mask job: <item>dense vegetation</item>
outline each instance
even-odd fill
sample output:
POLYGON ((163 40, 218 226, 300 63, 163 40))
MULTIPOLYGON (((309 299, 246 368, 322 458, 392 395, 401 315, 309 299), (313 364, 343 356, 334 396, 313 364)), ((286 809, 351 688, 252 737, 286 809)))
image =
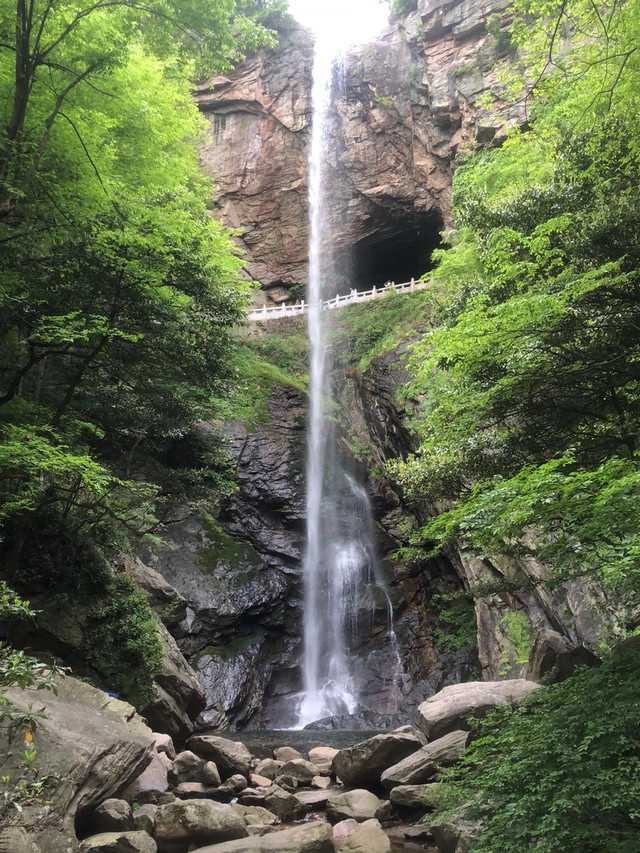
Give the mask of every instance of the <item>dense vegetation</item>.
POLYGON ((192 80, 227 68, 248 50, 275 38, 263 25, 282 12, 281 0, 153 0, 142 5, 126 0, 81 5, 67 0, 1 0, 0 5, 0 270, 0 496, 1 554, 5 581, 31 594, 56 587, 56 594, 92 598, 91 633, 85 637, 92 666, 106 684, 140 700, 148 697, 151 674, 163 659, 153 620, 143 597, 124 579, 114 578, 106 560, 133 539, 152 532, 186 491, 212 499, 228 485, 219 449, 197 434, 197 420, 214 416, 231 378, 228 355, 233 348, 231 329, 241 316, 247 295, 229 235, 209 214, 210 186, 200 172, 197 147, 204 125, 189 95, 192 80))
MULTIPOLYGON (((548 567, 548 584, 584 576, 608 587, 608 597, 620 604, 617 636, 637 631, 640 582, 639 349, 640 307, 640 131, 637 120, 640 95, 640 9, 636 0, 605 2, 515 0, 511 38, 526 71, 505 70, 505 83, 530 103, 531 127, 511 135, 501 149, 474 155, 456 171, 454 187, 456 230, 448 235, 452 248, 436 252, 434 307, 439 323, 413 350, 411 397, 424 403, 416 422, 421 448, 409 461, 392 465, 393 472, 415 504, 444 510, 424 526, 415 544, 434 553, 454 538, 475 554, 533 557, 548 567)), ((529 700, 519 712, 503 711, 481 732, 452 788, 449 805, 455 812, 483 821, 476 849, 487 853, 633 851, 640 845, 637 799, 637 644, 613 652, 599 670, 582 674, 529 700)), ((541 581, 514 576, 513 587, 541 581)))

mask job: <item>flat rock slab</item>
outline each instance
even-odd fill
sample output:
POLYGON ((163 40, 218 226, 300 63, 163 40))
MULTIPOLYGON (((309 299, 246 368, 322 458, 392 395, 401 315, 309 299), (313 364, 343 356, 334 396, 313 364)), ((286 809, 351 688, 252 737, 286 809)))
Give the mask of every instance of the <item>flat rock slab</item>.
POLYGON ((430 740, 435 740, 452 731, 467 728, 467 720, 471 717, 483 717, 494 707, 511 702, 517 703, 534 690, 539 689, 540 685, 524 679, 515 679, 499 682, 469 682, 446 687, 419 705, 418 710, 420 728, 430 740))
POLYGON ((194 850, 193 853, 335 853, 335 848, 333 843, 331 827, 327 824, 319 822, 313 822, 261 836, 255 836, 237 841, 208 846, 194 850))
POLYGON ((322 790, 300 791, 296 792, 293 796, 304 806, 312 810, 324 809, 329 798, 336 793, 335 788, 333 791, 329 790, 322 790))
POLYGON ((156 843, 145 831, 133 831, 129 832, 114 832, 102 833, 88 838, 81 842, 80 847, 81 853, 157 853, 156 843))
POLYGON ((405 726, 391 732, 374 736, 353 746, 339 751, 333 759, 332 771, 346 786, 365 786, 378 783, 382 772, 418 750, 427 743, 423 734, 410 726, 405 726))
POLYGON ((438 766, 448 766, 455 763, 460 757, 467 743, 469 733, 464 731, 456 731, 426 745, 384 772, 381 777, 381 781, 384 787, 389 790, 399 785, 414 785, 427 782, 436 777, 438 766))

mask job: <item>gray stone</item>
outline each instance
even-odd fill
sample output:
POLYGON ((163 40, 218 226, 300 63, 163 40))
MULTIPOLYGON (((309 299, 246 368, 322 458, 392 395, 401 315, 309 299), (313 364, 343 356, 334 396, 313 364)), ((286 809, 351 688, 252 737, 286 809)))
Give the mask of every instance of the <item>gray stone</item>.
POLYGON ((278 761, 287 762, 302 758, 301 753, 291 747, 285 746, 274 750, 274 758, 278 761))
POLYGON ((448 686, 421 704, 418 709, 420 727, 427 737, 434 740, 454 730, 465 728, 469 717, 482 717, 497 705, 520 702, 524 697, 541 686, 525 679, 514 679, 500 682, 470 682, 448 686))
POLYGON ((282 822, 290 822, 301 817, 307 810, 295 796, 276 785, 273 784, 266 788, 246 789, 239 798, 240 804, 260 806, 277 815, 282 822))
POLYGON ((153 835, 154 829, 155 816, 158 806, 154 804, 145 804, 133 810, 133 816, 135 828, 138 831, 142 831, 146 832, 151 836, 153 835))
POLYGON ((254 772, 258 775, 263 776, 274 781, 284 763, 273 759, 268 758, 260 761, 256 766, 254 772))
POLYGON ((437 795, 442 786, 438 783, 430 783, 432 784, 412 785, 400 785, 392 789, 390 793, 390 800, 393 805, 398 807, 423 811, 433 811, 436 807, 437 795))
POLYGON ((183 800, 194 799, 219 799, 219 787, 209 785, 199 782, 181 782, 174 790, 176 797, 183 800))
POLYGON ((297 758, 286 762, 282 767, 278 775, 286 776, 290 776, 300 784, 310 784, 313 777, 317 775, 318 769, 315 765, 301 758, 297 758))
POLYGON ((382 784, 388 790, 399 785, 415 785, 430 781, 436 776, 439 766, 448 766, 456 762, 460 758, 469 737, 469 732, 456 731, 448 734, 438 740, 431 742, 397 764, 385 770, 381 777, 382 784))
POLYGON ((246 778, 251 774, 252 757, 250 753, 242 743, 233 741, 215 735, 194 735, 187 741, 187 747, 201 757, 211 760, 215 763, 222 779, 226 781, 231 775, 240 774, 246 778))
POLYGON ((127 788, 123 795, 130 801, 135 801, 141 803, 157 801, 160 795, 167 791, 169 787, 168 774, 172 767, 172 763, 166 753, 159 753, 154 749, 151 761, 140 776, 127 788))
POLYGON ((409 725, 384 734, 377 735, 346 749, 340 750, 333 759, 333 772, 347 786, 378 784, 382 772, 425 745, 426 739, 422 734, 409 725))
POLYGON ((153 838, 144 831, 130 831, 126 832, 106 832, 89 837, 80 843, 80 853, 157 853, 157 845, 153 838))
POLYGON ((314 811, 324 809, 329 798, 336 791, 322 790, 312 790, 308 791, 298 791, 294 793, 294 797, 308 809, 314 811))
POLYGON ((476 837, 478 830, 478 825, 462 819, 457 816, 448 821, 430 823, 429 827, 440 853, 467 853, 476 837))
POLYGON ((164 733, 154 732, 153 735, 157 752, 166 754, 168 758, 172 761, 176 758, 176 750, 172 739, 170 735, 164 733))
POLYGON ((339 751, 331 747, 322 746, 320 747, 316 747, 310 750, 308 756, 309 762, 316 766, 322 775, 331 773, 332 765, 333 760, 339 751))
POLYGON ((207 800, 196 799, 179 801, 159 807, 156 814, 154 831, 159 853, 186 853, 193 844, 204 845, 248 837, 244 821, 238 816, 230 806, 207 800))
POLYGON ((124 800, 115 798, 111 798, 106 800, 97 807, 91 817, 91 822, 92 834, 123 832, 132 831, 134 828, 134 824, 131 806, 124 800))
POLYGON ((327 801, 326 806, 327 818, 332 824, 350 818, 360 822, 372 819, 381 803, 380 799, 372 793, 362 788, 331 796, 327 801))
POLYGON ((192 853, 335 853, 331 829, 327 824, 319 822, 311 822, 288 829, 273 832, 263 836, 254 836, 240 841, 236 841, 199 848, 192 853))
POLYGON ((332 783, 330 776, 314 776, 311 781, 312 787, 325 790, 331 787, 332 783))
POLYGON ((348 838, 356 832, 361 825, 355 820, 351 818, 337 822, 333 827, 333 838, 336 848, 348 838))
POLYGON ((388 837, 377 820, 369 820, 362 823, 356 831, 348 837, 346 841, 339 848, 342 853, 391 853, 391 844, 388 837))

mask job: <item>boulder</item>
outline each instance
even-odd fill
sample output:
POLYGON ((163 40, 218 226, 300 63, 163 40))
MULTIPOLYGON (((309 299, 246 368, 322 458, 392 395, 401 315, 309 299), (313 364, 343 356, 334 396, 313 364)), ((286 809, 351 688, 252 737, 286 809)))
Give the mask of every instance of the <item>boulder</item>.
POLYGON ((351 818, 340 821, 333 826, 333 839, 336 846, 337 847, 357 831, 361 824, 351 818))
POLYGON ((398 807, 423 811, 433 811, 436 807, 436 800, 437 794, 441 787, 440 783, 430 783, 432 784, 412 785, 400 785, 392 789, 390 793, 390 800, 393 805, 398 807))
POLYGON ((172 761, 176 758, 176 750, 172 739, 170 735, 163 733, 154 732, 153 735, 157 752, 166 754, 168 758, 172 761))
POLYGON ((330 776, 314 776, 311 781, 311 786, 314 788, 325 790, 332 786, 332 782, 330 776))
POLYGON ((184 741, 193 731, 193 722, 186 712, 170 694, 156 683, 154 687, 153 698, 141 709, 141 713, 152 728, 161 728, 171 734, 172 738, 178 741, 184 741))
POLYGON ((313 777, 318 774, 318 768, 313 764, 301 758, 297 758, 286 762, 280 770, 279 776, 288 776, 295 780, 298 784, 310 784, 313 777))
MULTIPOLYGON (((182 782, 202 782, 205 780, 201 777, 201 773, 206 761, 198 756, 193 752, 189 750, 184 750, 178 754, 173 762, 169 775, 169 780, 171 784, 176 785, 182 782)), ((220 780, 218 775, 217 779, 219 784, 220 780)))
POLYGON ((322 775, 331 773, 333 759, 337 755, 338 750, 331 747, 315 747, 309 751, 308 758, 309 762, 316 766, 322 775))
MULTIPOLYGON (((74 837, 75 814, 88 815, 102 802, 118 795, 137 777, 150 761, 154 747, 152 732, 130 706, 83 682, 67 676, 56 679, 57 693, 28 689, 10 688, 4 694, 17 710, 27 711, 30 703, 37 709, 44 708, 45 717, 38 722, 34 745, 37 750, 36 769, 61 780, 59 785, 47 791, 48 805, 46 823, 42 818, 42 810, 24 811, 20 821, 34 837, 43 833, 45 824, 51 837, 59 830, 61 835, 74 837), (29 830, 33 813, 33 833, 29 830)), ((7 741, 7 728, 0 730, 0 775, 13 775, 16 771, 15 762, 20 751, 7 741)), ((54 851, 54 840, 49 840, 49 848, 54 851)))
POLYGON ((260 761, 255 768, 255 773, 265 777, 273 781, 279 773, 282 766, 283 766, 284 762, 268 758, 260 761))
POLYGON ((273 780, 267 777, 259 775, 254 773, 250 777, 250 784, 254 787, 267 787, 271 784, 273 780))
POLYGON ((196 849, 192 853, 335 853, 331 829, 327 824, 320 822, 310 822, 289 829, 273 832, 263 836, 255 836, 240 840, 196 849))
POLYGON ((364 789, 357 789, 348 792, 331 796, 327 801, 326 806, 327 818, 333 824, 348 818, 352 818, 360 823, 373 818, 382 801, 374 794, 364 789))
POLYGON ((112 798, 106 800, 97 807, 90 818, 91 830, 91 834, 127 832, 134 830, 134 823, 131 806, 125 800, 112 798))
POLYGON ((133 816, 135 828, 138 831, 145 831, 152 837, 154 830, 155 816, 158 806, 154 804, 144 804, 133 811, 133 816))
POLYGON ((524 679, 514 679, 500 682, 470 682, 448 686, 419 705, 418 711, 420 728, 430 740, 434 740, 452 731, 468 728, 467 722, 470 717, 483 717, 497 705, 520 701, 540 685, 524 679))
POLYGON ((399 821, 398 814, 392 803, 388 800, 383 800, 376 811, 374 816, 382 825, 387 826, 396 825, 399 821))
POLYGON ((156 841, 144 831, 130 831, 128 832, 107 832, 92 836, 81 842, 80 847, 81 853, 157 853, 156 841))
POLYGON ((235 774, 240 774, 249 779, 251 771, 252 755, 242 743, 233 741, 215 735, 194 735, 187 741, 187 747, 201 757, 212 760, 216 765, 222 779, 225 780, 235 774))
POLYGON ((151 761, 140 776, 139 776, 128 786, 123 795, 128 801, 135 801, 141 804, 158 801, 161 795, 168 791, 169 787, 168 774, 172 767, 172 763, 167 753, 158 753, 156 748, 152 755, 151 761))
POLYGON ((448 821, 431 823, 429 828, 440 853, 467 853, 477 836, 478 825, 460 818, 455 817, 448 821))
POLYGON ((332 771, 347 786, 372 785, 378 783, 382 772, 418 750, 426 744, 426 739, 421 733, 409 726, 405 726, 388 733, 377 735, 353 746, 339 751, 333 759, 332 771))
POLYGON ((274 757, 277 761, 286 762, 302 758, 301 753, 291 747, 285 746, 274 750, 274 757))
POLYGON ((356 831, 349 836, 345 842, 340 845, 339 850, 343 853, 391 853, 391 842, 378 821, 373 819, 363 822, 356 831))
POLYGON ((294 797, 309 811, 315 811, 324 809, 329 798, 333 792, 326 790, 307 790, 294 793, 294 797))
POLYGON ((382 784, 388 790, 400 785, 414 785, 428 782, 436 776, 439 766, 449 766, 457 761, 465 748, 469 736, 468 732, 456 731, 428 744, 393 766, 384 771, 381 777, 382 784))
POLYGON ((159 807, 155 817, 154 833, 159 853, 186 853, 194 844, 207 845, 235 839, 246 838, 248 834, 243 820, 230 806, 203 799, 181 800, 159 807))
POLYGON ((307 810, 295 796, 277 785, 273 784, 266 788, 246 789, 241 795, 239 800, 242 805, 249 805, 260 806, 275 814, 282 822, 290 822, 301 817, 307 810))

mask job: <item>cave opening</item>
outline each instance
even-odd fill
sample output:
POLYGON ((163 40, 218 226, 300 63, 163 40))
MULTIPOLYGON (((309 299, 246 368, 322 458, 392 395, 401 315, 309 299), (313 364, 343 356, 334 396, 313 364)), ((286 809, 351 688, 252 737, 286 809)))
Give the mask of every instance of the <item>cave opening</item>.
MULTIPOLYGON (((347 270, 351 286, 361 292, 391 281, 398 283, 407 282, 412 278, 417 279, 434 267, 431 258, 433 250, 441 246, 442 217, 438 213, 432 213, 387 219, 381 229, 353 245, 348 255, 338 260, 338 269, 347 270)), ((345 287, 343 282, 339 282, 335 293, 345 293, 345 287)))

